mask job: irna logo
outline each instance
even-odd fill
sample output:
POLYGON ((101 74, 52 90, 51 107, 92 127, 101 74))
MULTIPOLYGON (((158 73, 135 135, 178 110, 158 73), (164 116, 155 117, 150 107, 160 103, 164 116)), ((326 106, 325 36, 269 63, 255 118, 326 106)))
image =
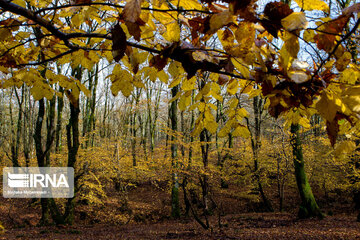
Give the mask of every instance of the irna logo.
POLYGON ((34 187, 50 187, 48 186, 55 187, 65 187, 69 188, 69 184, 66 178, 65 174, 14 174, 8 173, 8 186, 12 188, 27 187, 31 188, 34 187))
POLYGON ((74 169, 71 167, 5 167, 3 170, 3 197, 8 198, 72 198, 74 195, 74 169))

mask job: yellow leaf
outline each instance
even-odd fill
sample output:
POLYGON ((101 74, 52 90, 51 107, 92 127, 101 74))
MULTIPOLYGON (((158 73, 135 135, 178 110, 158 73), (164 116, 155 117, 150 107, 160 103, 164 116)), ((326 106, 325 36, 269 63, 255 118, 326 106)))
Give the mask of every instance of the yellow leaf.
POLYGON ((234 80, 230 81, 229 85, 228 83, 227 92, 232 95, 233 95, 238 91, 239 87, 238 80, 236 79, 232 79, 234 80))
POLYGON ((281 20, 281 23, 284 28, 288 31, 292 31, 300 29, 306 29, 308 24, 308 22, 306 19, 305 13, 303 12, 294 12, 289 15, 281 20))
POLYGON ((51 100, 52 99, 54 94, 52 89, 46 84, 38 82, 38 83, 33 86, 30 90, 30 91, 32 95, 35 100, 39 100, 45 97, 49 100, 51 100))
POLYGON ((146 88, 146 87, 142 81, 140 80, 142 79, 136 78, 135 79, 132 83, 135 87, 140 88, 146 88))
MULTIPOLYGON (((158 21, 162 23, 164 25, 166 25, 174 21, 177 17, 177 13, 173 12, 168 12, 154 11, 153 14, 154 18, 158 21)), ((165 4, 164 4, 159 7, 156 9, 164 10, 164 11, 168 10, 168 6, 167 8, 165 4)))
POLYGON ((287 32, 285 32, 283 36, 284 44, 283 49, 285 46, 286 51, 290 54, 291 57, 296 58, 300 48, 299 45, 298 37, 295 35, 291 33, 287 32))
POLYGON ((82 23, 83 23, 84 19, 83 15, 81 14, 75 14, 71 19, 71 20, 73 27, 78 28, 79 28, 82 23))
POLYGON ((237 108, 238 104, 238 102, 239 102, 237 98, 232 98, 229 102, 229 107, 230 109, 234 109, 237 108))
POLYGON ((242 74, 245 79, 249 79, 250 77, 250 72, 248 67, 238 58, 234 59, 236 58, 231 58, 231 61, 237 70, 242 74))
POLYGON ((244 126, 239 124, 239 126, 237 126, 233 132, 233 136, 235 137, 239 136, 245 138, 246 138, 250 137, 250 133, 247 127, 244 126))
POLYGON ((169 64, 168 71, 174 79, 175 78, 179 78, 179 75, 183 73, 184 71, 182 67, 180 62, 174 61, 173 61, 169 64))
POLYGON ((309 119, 303 117, 299 119, 299 125, 300 125, 305 128, 307 129, 311 128, 310 122, 309 119))
POLYGON ((189 106, 191 103, 191 94, 190 96, 186 96, 184 93, 180 98, 178 105, 178 106, 181 111, 185 111, 188 105, 189 106))
POLYGON ((200 112, 204 112, 205 110, 205 106, 206 106, 204 102, 200 102, 198 106, 198 109, 200 112))
POLYGON ((245 108, 241 108, 236 110, 236 114, 235 116, 238 121, 241 121, 244 117, 248 116, 248 113, 245 108))
POLYGON ((216 133, 218 126, 218 125, 214 120, 210 121, 206 121, 205 119, 204 124, 204 126, 209 132, 213 134, 216 133))
POLYGON ((320 0, 295 0, 299 7, 305 10, 311 11, 312 10, 319 10, 328 12, 329 10, 329 6, 324 1, 320 0))
POLYGON ((223 101, 223 97, 220 94, 221 90, 219 85, 217 83, 213 82, 211 88, 210 94, 216 99, 222 102, 223 101))
POLYGON ((324 91, 322 95, 320 100, 316 103, 316 108, 321 115, 323 117, 329 122, 333 121, 336 115, 336 112, 342 113, 346 115, 351 115, 351 111, 348 106, 344 104, 347 101, 343 102, 343 101, 337 94, 329 92, 324 91))
POLYGON ((337 109, 336 111, 335 103, 331 98, 330 100, 326 92, 324 91, 322 94, 321 99, 317 102, 316 107, 316 108, 322 117, 326 119, 327 121, 332 122, 334 119, 336 115, 337 109))
POLYGON ((147 53, 149 52, 142 52, 134 51, 134 52, 131 56, 131 61, 130 59, 131 64, 141 64, 146 61, 147 58, 149 54, 147 53))
POLYGON ((256 96, 259 96, 262 92, 262 90, 260 89, 253 89, 248 93, 249 95, 248 99, 249 98, 250 99, 256 96))
POLYGON ((229 51, 233 48, 234 44, 234 39, 235 41, 234 35, 231 30, 227 29, 223 30, 220 30, 217 32, 218 38, 220 41, 225 51, 229 51))
POLYGON ((255 38, 255 28, 253 23, 247 22, 240 22, 237 29, 235 32, 235 37, 239 44, 246 48, 250 48, 252 46, 251 42, 254 42, 255 38))
POLYGON ((114 68, 113 72, 110 77, 112 84, 110 88, 112 92, 112 93, 115 97, 121 89, 121 91, 125 97, 131 96, 130 95, 133 89, 134 88, 132 82, 131 84, 132 79, 132 75, 127 71, 125 70, 121 70, 121 69, 120 65, 116 65, 114 68))
POLYGON ((189 91, 195 89, 196 78, 194 77, 192 77, 192 78, 188 80, 188 79, 185 78, 182 83, 181 89, 185 91, 189 91))
POLYGON ((180 28, 177 22, 176 21, 171 23, 166 26, 166 31, 163 35, 163 36, 167 41, 172 42, 178 42, 180 39, 180 28))
POLYGON ((348 141, 344 141, 337 145, 334 152, 336 156, 338 156, 342 154, 347 154, 352 152, 356 149, 356 145, 353 141, 347 140, 348 141))
POLYGON ((360 72, 355 65, 350 64, 350 67, 346 69, 341 73, 340 82, 345 83, 351 84, 355 84, 360 78, 360 72))
POLYGON ((304 31, 303 35, 303 39, 307 42, 314 42, 315 32, 315 31, 311 29, 308 29, 304 31))
POLYGON ((170 2, 174 4, 175 6, 182 7, 185 9, 196 9, 200 10, 202 9, 202 5, 196 0, 171 0, 170 2))
POLYGON ((91 94, 89 90, 78 80, 77 79, 76 83, 80 90, 81 91, 86 95, 84 96, 90 97, 91 94))
POLYGON ((211 83, 207 83, 201 90, 202 91, 200 91, 203 96, 205 96, 209 94, 210 92, 211 87, 211 83))
POLYGON ((191 111, 195 110, 198 106, 199 104, 199 102, 196 103, 190 106, 188 110, 191 111))
POLYGON ((345 90, 342 94, 342 99, 343 101, 353 112, 360 113, 360 87, 358 86, 353 86, 355 87, 350 87, 345 90))
POLYGON ((181 80, 181 78, 176 78, 170 83, 169 88, 172 88, 180 84, 181 80))
POLYGON ((22 0, 13 0, 12 3, 20 6, 24 8, 26 8, 26 1, 22 0))
POLYGON ((162 70, 163 71, 157 72, 157 78, 162 82, 166 84, 168 83, 169 76, 162 70))

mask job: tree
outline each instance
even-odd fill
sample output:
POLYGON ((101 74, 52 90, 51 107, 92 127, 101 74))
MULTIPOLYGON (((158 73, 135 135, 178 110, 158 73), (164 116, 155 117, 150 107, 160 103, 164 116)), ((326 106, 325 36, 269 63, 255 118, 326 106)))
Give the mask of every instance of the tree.
MULTIPOLYGON (((176 142, 176 137, 175 135, 178 130, 177 103, 176 99, 175 101, 174 101, 170 103, 169 112, 169 116, 171 124, 171 131, 172 129, 171 138, 171 156, 172 166, 174 170, 172 182, 171 203, 171 212, 172 210, 171 216, 175 218, 179 218, 180 216, 179 190, 179 183, 178 176, 176 170, 178 166, 177 158, 178 152, 178 146, 176 142)), ((171 89, 172 97, 175 97, 178 91, 179 91, 178 86, 176 86, 171 89)))
POLYGON ((307 218, 316 216, 322 218, 323 214, 317 204, 313 194, 305 172, 304 166, 304 162, 302 150, 301 142, 299 134, 300 124, 291 124, 291 143, 293 150, 293 158, 295 170, 295 175, 297 184, 301 199, 301 203, 298 215, 301 218, 307 218))

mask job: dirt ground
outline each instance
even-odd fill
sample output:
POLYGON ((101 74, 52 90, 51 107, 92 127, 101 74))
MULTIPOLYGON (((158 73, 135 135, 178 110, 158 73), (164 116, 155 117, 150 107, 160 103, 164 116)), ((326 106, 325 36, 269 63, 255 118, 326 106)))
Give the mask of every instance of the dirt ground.
POLYGON ((223 225, 220 229, 217 225, 213 230, 205 231, 198 224, 192 220, 178 220, 180 221, 169 220, 158 223, 144 224, 131 224, 120 226, 99 225, 87 226, 59 227, 40 227, 18 228, 7 230, 5 234, 0 237, 0 239, 106 239, 360 239, 360 223, 355 222, 356 216, 354 215, 349 216, 341 215, 327 217, 320 221, 316 219, 306 220, 298 220, 290 214, 282 213, 253 213, 249 214, 243 214, 229 215, 220 219, 223 225))
MULTIPOLYGON (((5 199, 0 196, 0 220, 6 229, 5 233, 0 235, 0 239, 84 239, 89 240, 94 239, 98 240, 103 239, 360 239, 360 222, 356 222, 356 212, 352 212, 349 204, 347 212, 337 207, 333 208, 332 216, 327 216, 324 220, 313 219, 301 220, 296 218, 296 208, 292 212, 288 209, 288 213, 255 213, 248 203, 240 199, 235 199, 231 196, 222 195, 221 201, 225 213, 220 218, 220 227, 219 223, 219 216, 215 214, 210 217, 211 230, 205 230, 191 217, 183 217, 179 220, 172 220, 167 217, 170 209, 167 203, 169 199, 166 192, 150 186, 140 186, 129 193, 128 200, 131 214, 127 215, 119 210, 119 203, 116 196, 109 198, 105 206, 90 210, 87 206, 77 206, 76 219, 74 226, 37 226, 40 215, 39 204, 28 199, 5 199)), ((291 204, 296 204, 296 197, 294 196, 291 204)))

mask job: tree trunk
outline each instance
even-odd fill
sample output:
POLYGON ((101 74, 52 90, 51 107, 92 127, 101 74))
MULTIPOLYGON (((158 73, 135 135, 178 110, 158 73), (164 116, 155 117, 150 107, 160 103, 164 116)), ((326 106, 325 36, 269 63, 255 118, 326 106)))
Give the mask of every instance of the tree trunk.
POLYGON ((54 122, 55 124, 55 110, 56 100, 55 95, 49 102, 48 108, 47 121, 46 125, 47 129, 46 148, 47 149, 49 149, 46 154, 45 164, 46 166, 50 166, 50 150, 52 147, 54 141, 54 137, 55 131, 54 132, 55 127, 54 122))
MULTIPOLYGON (((204 170, 207 171, 208 167, 208 159, 209 151, 210 143, 209 145, 210 140, 210 136, 208 131, 205 128, 200 134, 201 151, 204 170)), ((202 189, 202 197, 204 210, 204 214, 205 216, 209 214, 209 198, 208 200, 209 188, 208 177, 206 173, 200 177, 200 181, 202 189)))
POLYGON ((24 130, 23 135, 23 148, 25 160, 26 167, 29 167, 33 143, 33 120, 32 116, 33 116, 31 105, 31 98, 30 91, 27 89, 25 93, 24 109, 24 113, 23 130, 24 130))
MULTIPOLYGON (((185 216, 188 216, 191 208, 191 204, 189 198, 187 194, 188 174, 189 173, 186 173, 183 179, 183 181, 182 185, 184 197, 185 211, 185 216)), ((187 170, 190 171, 191 169, 192 160, 193 148, 192 144, 194 141, 194 137, 190 135, 189 143, 190 141, 190 143, 188 155, 188 163, 187 170)), ((190 129, 193 129, 195 124, 194 111, 191 111, 190 124, 190 129)), ((193 105, 194 97, 194 92, 192 92, 192 103, 193 105)))
MULTIPOLYGON (((42 137, 42 127, 45 114, 45 100, 40 98, 39 103, 39 107, 34 136, 35 146, 38 165, 40 167, 46 167, 45 157, 46 153, 44 149, 43 150, 42 137)), ((40 198, 42 213, 40 221, 40 225, 48 225, 49 223, 49 211, 48 202, 46 198, 40 198)))
MULTIPOLYGON (((178 163, 177 162, 177 152, 178 146, 175 142, 176 139, 174 135, 176 132, 178 127, 177 110, 177 104, 178 100, 172 102, 170 107, 169 116, 171 123, 172 134, 171 139, 171 151, 172 165, 174 172, 172 177, 172 181, 173 187, 172 185, 171 202, 171 216, 174 218, 179 218, 180 216, 179 192, 179 185, 177 173, 176 171, 178 163)), ((171 88, 172 96, 173 97, 175 97, 179 90, 178 86, 171 88)))
MULTIPOLYGON (((67 130, 67 134, 68 156, 68 167, 73 167, 74 169, 77 157, 77 153, 80 145, 79 136, 79 115, 80 111, 78 101, 77 104, 70 103, 70 117, 69 122, 66 128, 67 130)), ((77 190, 77 184, 76 180, 77 178, 75 175, 74 184, 74 197, 68 199, 65 209, 65 213, 64 218, 66 224, 72 224, 74 220, 75 197, 77 190)))
POLYGON ((19 151, 22 128, 23 107, 25 86, 23 84, 21 92, 21 96, 19 96, 16 89, 14 88, 15 95, 17 99, 19 109, 18 110, 18 115, 16 127, 16 133, 15 135, 15 130, 13 126, 12 109, 12 105, 10 101, 10 113, 13 136, 15 136, 11 144, 11 158, 13 166, 14 167, 20 167, 18 160, 19 151))
MULTIPOLYGON (((61 139, 62 121, 62 114, 64 103, 63 95, 62 97, 58 96, 57 99, 57 121, 55 133, 55 150, 58 154, 61 150, 61 139)), ((64 89, 63 88, 59 86, 59 92, 63 94, 64 93, 64 89)))
POLYGON ((291 143, 293 151, 293 158, 295 170, 295 175, 298 188, 301 199, 301 203, 298 215, 300 219, 301 218, 305 218, 316 217, 323 218, 323 214, 317 204, 313 194, 305 172, 303 155, 302 150, 301 142, 299 134, 300 125, 296 124, 291 124, 291 143))

